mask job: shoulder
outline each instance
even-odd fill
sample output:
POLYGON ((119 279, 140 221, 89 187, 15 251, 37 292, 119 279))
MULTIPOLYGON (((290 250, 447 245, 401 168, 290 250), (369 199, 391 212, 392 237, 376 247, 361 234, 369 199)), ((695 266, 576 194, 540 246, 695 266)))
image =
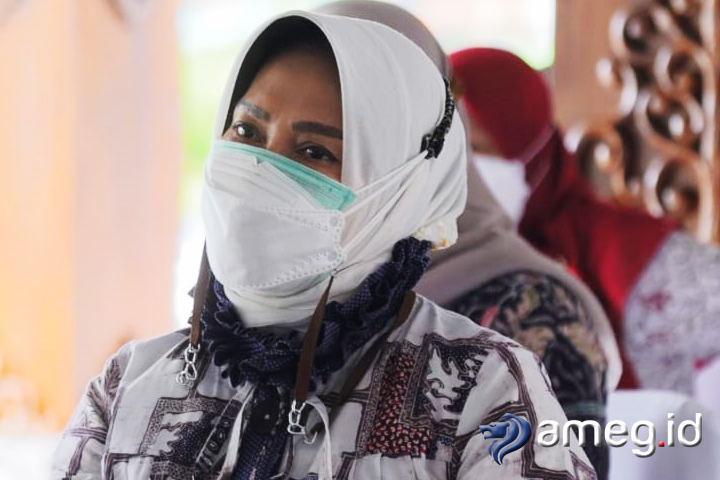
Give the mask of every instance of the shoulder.
POLYGON ((528 314, 538 310, 552 313, 558 321, 567 322, 584 321, 588 317, 586 310, 581 301, 574 291, 560 280, 548 274, 527 270, 518 270, 495 277, 458 297, 448 305, 451 310, 467 315, 476 320, 475 316, 494 308, 523 306, 523 313, 528 314))
POLYGON ((573 356, 583 358, 599 371, 605 371, 607 361, 595 325, 579 297, 565 284, 551 275, 529 271, 517 271, 494 278, 460 297, 450 304, 449 308, 470 318, 476 323, 488 327, 516 340, 542 358, 546 357, 552 349, 571 350, 573 356))
MULTIPOLYGON (((416 372, 415 378, 428 380, 437 379, 437 386, 426 393, 431 397, 445 390, 438 398, 456 398, 456 406, 468 407, 471 416, 495 411, 496 405, 515 404, 531 411, 550 409, 553 415, 563 415, 541 357, 515 340, 476 323, 466 317, 442 308, 425 298, 419 296, 409 326, 393 338, 386 350, 393 352, 385 356, 404 357, 409 368, 416 372)), ((439 412, 447 408, 438 406, 439 412)))
POLYGON ((410 319, 407 323, 403 333, 412 341, 420 335, 425 335, 431 333, 446 338, 463 342, 463 339, 471 343, 475 337, 495 341, 517 343, 512 340, 487 327, 480 324, 462 313, 441 307, 431 300, 418 294, 410 319))
MULTIPOLYGON (((371 429, 387 433, 383 418, 404 418, 405 427, 422 431, 426 450, 432 457, 449 461, 453 455, 452 445, 457 434, 477 430, 480 421, 503 402, 529 398, 525 386, 526 378, 540 379, 545 391, 549 388, 542 378, 537 359, 515 341, 474 323, 467 318, 442 308, 422 296, 418 296, 410 318, 389 339, 377 357, 372 372, 368 377, 370 403, 381 409, 371 429), (476 415, 466 416, 467 411, 473 411, 476 415)), ((381 444, 371 443, 370 450, 386 452, 381 444)), ((390 453, 397 454, 406 451, 399 447, 390 453)))
MULTIPOLYGON (((532 377, 540 380, 544 388, 548 386, 538 357, 515 340, 476 323, 464 316, 443 308, 424 297, 418 296, 409 324, 406 328, 391 340, 397 344, 405 344, 404 351, 415 351, 415 367, 420 368, 425 364, 426 374, 432 374, 431 369, 439 374, 439 370, 443 370, 466 380, 472 379, 468 387, 476 387, 480 381, 493 381, 499 376, 512 378, 513 383, 522 383, 527 376, 522 371, 529 370, 533 371, 532 377)), ((510 381, 506 378, 503 382, 510 381)))
POLYGON ((483 326, 464 315, 444 308, 422 296, 418 295, 410 320, 401 331, 397 332, 394 339, 428 347, 432 344, 445 343, 467 351, 472 350, 482 350, 486 356, 491 352, 517 352, 519 356, 533 355, 516 340, 490 328, 483 326))
POLYGON ((120 347, 106 362, 101 378, 118 382, 122 379, 127 380, 135 378, 143 373, 152 365, 165 358, 169 359, 180 356, 188 338, 188 333, 186 329, 143 340, 132 340, 120 347))
MULTIPOLYGON (((498 468, 488 451, 491 442, 484 439, 480 427, 500 420, 503 415, 510 413, 525 420, 534 431, 540 420, 549 419, 564 422, 565 416, 539 358, 516 341, 475 323, 466 317, 444 309, 423 297, 418 297, 409 325, 391 340, 378 359, 373 377, 377 384, 392 387, 379 390, 379 404, 387 411, 398 405, 396 415, 403 416, 411 426, 431 425, 427 438, 435 436, 444 447, 438 447, 436 458, 447 459, 450 468, 458 478, 480 478, 483 468, 498 468)), ((554 465, 558 468, 548 468, 547 472, 558 474, 572 467, 573 454, 585 463, 581 449, 573 448, 572 456, 568 451, 541 451, 529 450, 527 455, 512 456, 512 466, 503 467, 503 471, 516 468, 520 471, 534 464, 554 465)))

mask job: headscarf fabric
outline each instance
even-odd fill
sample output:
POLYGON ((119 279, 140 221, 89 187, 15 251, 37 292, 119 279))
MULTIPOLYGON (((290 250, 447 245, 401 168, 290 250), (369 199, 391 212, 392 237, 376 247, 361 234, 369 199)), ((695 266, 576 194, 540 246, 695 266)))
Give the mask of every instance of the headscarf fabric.
POLYGON ((372 0, 341 0, 343 1, 329 3, 316 8, 314 12, 363 19, 380 23, 400 32, 420 47, 436 66, 444 77, 450 79, 450 71, 448 58, 439 43, 426 26, 416 17, 406 10, 396 5, 372 0))
MULTIPOLYGON (((373 22, 342 17, 303 12, 291 12, 270 20, 255 33, 235 61, 221 99, 215 122, 214 138, 221 138, 234 104, 244 94, 261 65, 265 54, 282 37, 292 36, 296 29, 317 28, 330 44, 338 69, 342 98, 343 144, 341 182, 357 192, 357 199, 349 207, 341 242, 347 249, 347 261, 335 275, 330 300, 346 300, 367 276, 390 259, 393 246, 400 240, 411 236, 430 241, 439 249, 450 245, 457 239, 456 219, 463 209, 466 197, 465 157, 466 142, 462 123, 455 111, 438 158, 426 158, 428 152, 422 149, 423 137, 434 132, 446 113, 447 89, 442 76, 421 49, 393 29, 373 22)), ((242 307, 243 314, 270 317, 277 326, 309 318, 326 285, 324 283, 292 294, 275 295, 271 292, 244 291, 230 300, 242 307)), ((211 269, 213 265, 213 253, 208 251, 211 269)))
MULTIPOLYGON (((541 74, 510 52, 487 48, 472 48, 455 53, 450 56, 453 71, 464 87, 463 103, 473 121, 485 131, 496 148, 507 159, 519 159, 526 164, 526 179, 533 188, 519 226, 519 233, 534 246, 551 257, 561 260, 581 278, 599 298, 611 321, 616 338, 622 338, 624 304, 633 286, 668 234, 677 228, 677 223, 664 219, 655 218, 642 211, 614 205, 599 198, 580 174, 574 156, 564 148, 561 135, 554 122, 549 89, 541 74)), ((630 364, 623 353, 623 374, 619 386, 624 389, 637 387, 638 383, 630 364)))

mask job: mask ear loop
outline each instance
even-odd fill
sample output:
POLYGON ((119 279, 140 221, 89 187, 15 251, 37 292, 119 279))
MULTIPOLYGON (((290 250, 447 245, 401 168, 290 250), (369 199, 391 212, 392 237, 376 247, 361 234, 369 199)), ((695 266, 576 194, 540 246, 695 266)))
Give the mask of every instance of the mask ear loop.
POLYGON ((189 341, 184 353, 184 366, 181 372, 179 372, 176 378, 177 383, 189 389, 194 385, 198 377, 198 373, 196 364, 198 355, 201 349, 200 336, 200 320, 210 282, 210 270, 206 252, 206 246, 204 246, 202 256, 198 277, 194 291, 193 313, 190 320, 191 326, 189 341))

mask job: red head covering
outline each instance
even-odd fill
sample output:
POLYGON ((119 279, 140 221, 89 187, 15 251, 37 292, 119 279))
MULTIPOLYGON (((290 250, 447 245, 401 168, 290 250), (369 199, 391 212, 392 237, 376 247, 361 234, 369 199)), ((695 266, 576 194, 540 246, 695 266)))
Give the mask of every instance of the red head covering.
POLYGON ((486 48, 472 48, 451 54, 451 60, 454 78, 460 82, 469 117, 488 134, 501 155, 507 158, 517 158, 552 122, 553 116, 549 91, 540 73, 530 68, 520 59, 514 55, 501 50, 486 48))
POLYGON ((576 169, 575 157, 564 148, 561 136, 554 125, 549 91, 542 76, 513 54, 495 49, 474 48, 451 54, 452 73, 463 86, 463 100, 472 121, 487 133, 500 154, 508 159, 519 158, 526 163, 526 178, 533 189, 519 227, 519 233, 540 250, 555 258, 562 258, 595 293, 605 309, 613 325, 623 357, 623 374, 619 388, 638 387, 637 380, 622 348, 623 343, 622 324, 625 301, 638 279, 670 232, 677 228, 677 223, 655 218, 645 212, 608 203, 598 198, 576 169))

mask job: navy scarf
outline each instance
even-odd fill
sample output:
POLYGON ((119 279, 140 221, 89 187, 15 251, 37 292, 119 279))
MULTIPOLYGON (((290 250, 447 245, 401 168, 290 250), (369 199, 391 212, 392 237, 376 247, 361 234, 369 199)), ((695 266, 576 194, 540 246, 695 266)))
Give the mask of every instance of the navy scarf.
MULTIPOLYGON (((288 441, 287 418, 282 408, 288 400, 279 398, 277 386, 284 388, 286 392, 293 389, 302 345, 302 336, 296 332, 280 335, 274 335, 257 328, 244 328, 242 321, 225 295, 222 285, 212 276, 202 315, 202 342, 216 365, 222 367, 222 374, 235 387, 247 381, 258 385, 251 411, 274 404, 280 413, 274 426, 268 430, 250 421, 243 435, 233 479, 268 478, 278 471, 288 441)), ((319 335, 312 368, 310 389, 315 391, 318 381, 325 382, 331 374, 345 365, 349 357, 383 329, 397 313, 407 292, 415 286, 429 266, 430 243, 409 237, 396 243, 390 260, 365 279, 350 299, 344 303, 332 302, 326 306, 322 327, 319 335)))
MULTIPOLYGON (((406 293, 416 285, 429 266, 430 242, 409 237, 395 243, 390 261, 382 265, 364 280, 350 299, 343 303, 331 302, 326 306, 324 318, 316 349, 311 378, 311 390, 315 389, 318 381, 325 382, 332 373, 344 366, 351 355, 382 330, 397 313, 406 293)), ((206 350, 211 354, 215 364, 223 368, 222 374, 235 387, 246 381, 256 384, 293 389, 302 343, 302 335, 296 332, 280 335, 273 335, 260 328, 245 328, 241 319, 224 293, 223 286, 212 276, 202 315, 202 341, 206 350)))

